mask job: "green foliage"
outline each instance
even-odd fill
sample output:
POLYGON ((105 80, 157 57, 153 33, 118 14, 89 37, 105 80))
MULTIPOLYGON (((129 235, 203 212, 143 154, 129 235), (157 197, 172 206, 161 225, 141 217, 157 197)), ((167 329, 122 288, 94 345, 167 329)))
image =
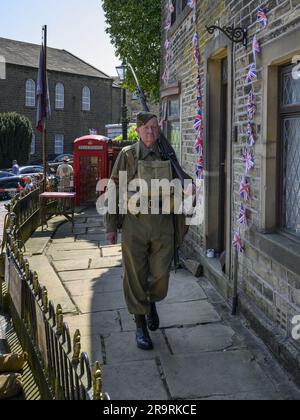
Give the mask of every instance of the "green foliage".
MULTIPOLYGON (((139 136, 137 132, 136 131, 137 126, 135 125, 134 125, 130 127, 128 131, 128 141, 131 142, 135 142, 139 140, 139 136)), ((115 141, 123 141, 123 135, 120 135, 113 140, 115 141)))
POLYGON ((28 162, 32 139, 32 126, 30 121, 27 117, 14 113, 5 113, 0 115, 0 168, 8 168, 12 166, 12 161, 17 160, 19 164, 23 165, 28 162))
MULTIPOLYGON (((111 39, 116 49, 117 55, 131 64, 135 70, 141 86, 151 102, 159 102, 159 96, 160 77, 161 27, 161 0, 102 0, 104 10, 106 17, 106 22, 108 26, 106 32, 110 34, 111 39)), ((136 91, 136 85, 129 69, 127 73, 126 85, 131 91, 136 91)))

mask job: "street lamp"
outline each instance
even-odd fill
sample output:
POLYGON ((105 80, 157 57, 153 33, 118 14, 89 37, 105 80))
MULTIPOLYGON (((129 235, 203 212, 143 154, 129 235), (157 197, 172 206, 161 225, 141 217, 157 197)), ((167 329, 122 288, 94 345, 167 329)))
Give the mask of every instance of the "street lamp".
MULTIPOLYGON (((128 133, 127 135, 128 129, 128 122, 126 94, 126 90, 123 86, 122 105, 122 123, 123 141, 127 141, 128 139, 128 133)), ((120 82, 124 83, 126 79, 126 64, 124 60, 122 64, 123 65, 116 67, 117 72, 120 82)))

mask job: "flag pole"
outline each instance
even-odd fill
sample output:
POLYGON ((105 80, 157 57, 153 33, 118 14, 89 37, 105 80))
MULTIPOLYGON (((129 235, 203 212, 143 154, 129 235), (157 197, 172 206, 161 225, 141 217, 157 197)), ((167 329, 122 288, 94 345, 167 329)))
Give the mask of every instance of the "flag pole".
POLYGON ((43 189, 45 193, 47 186, 47 129, 46 125, 47 119, 47 68, 47 26, 46 24, 43 28, 44 36, 44 60, 43 83, 44 89, 43 94, 43 108, 45 111, 44 119, 43 124, 43 133, 42 137, 43 155, 43 162, 44 174, 43 189))

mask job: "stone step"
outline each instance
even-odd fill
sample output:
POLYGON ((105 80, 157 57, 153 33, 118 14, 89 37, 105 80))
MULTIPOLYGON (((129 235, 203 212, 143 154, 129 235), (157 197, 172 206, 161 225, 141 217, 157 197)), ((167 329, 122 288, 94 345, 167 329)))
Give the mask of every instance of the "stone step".
POLYGON ((28 258, 31 270, 36 271, 39 277, 40 284, 47 288, 49 300, 50 300, 54 303, 55 307, 59 304, 61 305, 64 314, 75 314, 78 312, 75 306, 71 300, 58 276, 54 270, 46 256, 33 256, 28 258))

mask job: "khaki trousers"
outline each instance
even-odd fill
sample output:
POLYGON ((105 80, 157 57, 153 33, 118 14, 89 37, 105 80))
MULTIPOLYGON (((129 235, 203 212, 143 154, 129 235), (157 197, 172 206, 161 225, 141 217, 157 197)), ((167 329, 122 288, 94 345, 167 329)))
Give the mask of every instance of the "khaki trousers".
POLYGON ((140 215, 136 216, 129 214, 124 219, 122 235, 122 245, 124 272, 124 293, 129 312, 135 315, 146 315, 150 313, 150 303, 161 301, 167 296, 169 284, 170 270, 174 252, 174 232, 173 215, 140 215))

